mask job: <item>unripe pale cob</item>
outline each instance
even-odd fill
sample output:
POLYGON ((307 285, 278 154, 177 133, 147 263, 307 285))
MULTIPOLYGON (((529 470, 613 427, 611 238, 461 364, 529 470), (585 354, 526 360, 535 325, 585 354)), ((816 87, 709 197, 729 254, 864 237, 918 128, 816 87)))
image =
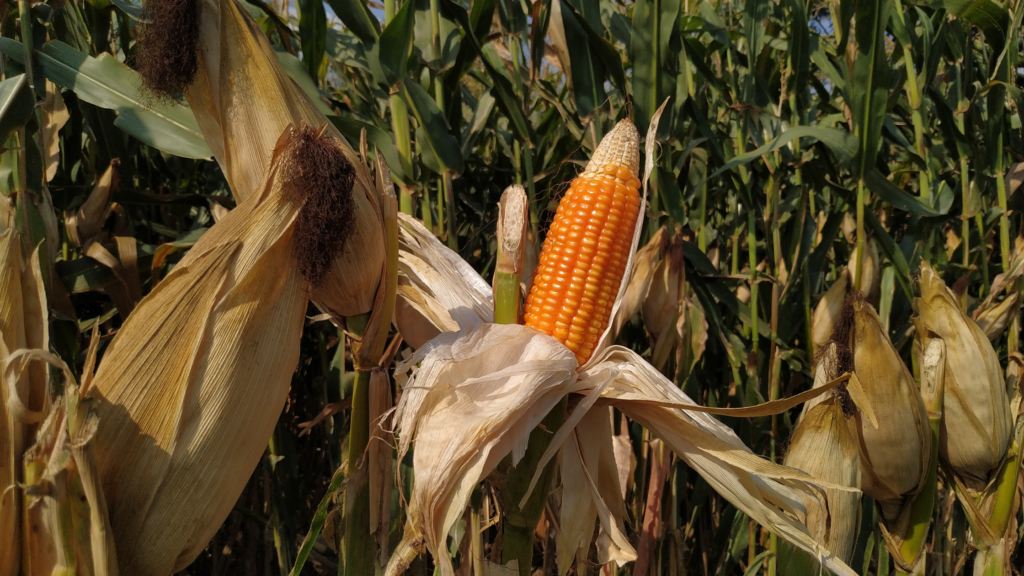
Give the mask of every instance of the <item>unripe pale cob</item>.
POLYGON ((640 203, 638 134, 632 122, 623 119, 601 142, 586 169, 574 180, 560 203, 544 244, 533 284, 526 301, 525 324, 553 336, 572 350, 581 366, 588 360, 608 323, 629 256, 640 203))

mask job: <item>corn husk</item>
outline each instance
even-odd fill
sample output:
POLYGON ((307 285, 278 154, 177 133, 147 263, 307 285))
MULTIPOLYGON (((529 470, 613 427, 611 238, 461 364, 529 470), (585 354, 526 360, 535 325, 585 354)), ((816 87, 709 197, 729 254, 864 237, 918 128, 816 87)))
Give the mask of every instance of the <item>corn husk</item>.
POLYGON ((1014 291, 1000 302, 983 310, 977 310, 973 317, 979 328, 983 331, 990 341, 993 341, 1003 334, 1011 321, 1020 312, 1020 293, 1014 291))
POLYGON ((293 177, 294 138, 289 134, 276 149, 272 167, 260 196, 240 205, 206 233, 176 267, 140 304, 125 322, 106 351, 89 394, 101 423, 95 438, 98 464, 123 573, 144 576, 165 576, 186 567, 204 547, 226 517, 263 452, 285 400, 297 358, 308 290, 294 255, 294 226, 301 208, 292 188, 303 183, 293 177))
MULTIPOLYGON (((56 356, 44 350, 23 349, 6 356, 3 365, 4 376, 10 377, 28 369, 33 364, 48 364, 63 370, 65 395, 52 404, 48 414, 34 413, 46 417, 39 429, 36 441, 24 456, 23 525, 27 535, 22 552, 21 573, 26 576, 50 576, 54 574, 117 576, 118 568, 114 542, 97 468, 94 443, 98 420, 89 400, 80 398, 80 391, 66 365, 56 356)), ((88 357, 94 361, 99 335, 95 333, 88 357)))
MULTIPOLYGON (((34 364, 20 372, 9 376, 0 371, 0 574, 16 574, 18 569, 20 554, 20 540, 19 519, 21 508, 16 485, 23 482, 21 470, 21 457, 33 441, 39 418, 33 414, 45 414, 49 407, 47 364, 34 364)), ((38 249, 25 259, 20 236, 16 229, 10 228, 0 234, 0 362, 4 361, 9 352, 30 348, 35 349, 48 347, 48 316, 38 249)))
POLYGON ((685 275, 682 250, 681 238, 676 237, 665 248, 665 257, 661 259, 654 271, 652 280, 642 307, 644 323, 648 331, 657 342, 675 336, 675 325, 679 315, 680 303, 685 293, 685 275))
POLYGON ((830 339, 843 304, 846 298, 850 275, 847 268, 843 268, 836 280, 818 303, 813 311, 811 322, 813 352, 817 355, 819 351, 830 339))
MULTIPOLYGON (((858 439, 851 430, 840 397, 833 395, 821 402, 799 421, 790 442, 790 446, 784 459, 784 464, 804 471, 815 477, 840 485, 859 488, 861 475, 858 439)), ((816 499, 805 500, 805 506, 807 511, 806 522, 813 538, 846 562, 851 560, 860 524, 860 494, 853 492, 825 489, 828 507, 821 507, 816 499)), ((794 550, 786 544, 780 552, 779 574, 815 574, 817 562, 803 553, 794 550)))
POLYGON ((946 343, 944 414, 940 437, 940 456, 970 489, 982 489, 987 482, 991 471, 1000 465, 1006 453, 1012 428, 1008 397, 1002 372, 997 356, 988 338, 981 328, 960 309, 953 294, 927 262, 922 262, 919 279, 920 297, 914 299, 914 306, 920 319, 946 343))
POLYGON ((612 323, 614 333, 619 333, 621 329, 637 312, 641 311, 649 292, 657 269, 663 257, 664 251, 669 239, 669 233, 663 225, 655 232, 650 241, 636 252, 629 281, 622 299, 622 304, 612 323))
POLYGON ((877 421, 878 426, 858 416, 855 427, 861 449, 862 490, 881 504, 885 518, 893 518, 897 515, 905 497, 917 493, 926 479, 931 453, 931 433, 926 409, 913 378, 889 340, 873 307, 861 298, 851 297, 849 304, 853 310, 853 332, 850 338, 855 373, 877 421))
POLYGON ((596 549, 598 564, 613 562, 620 564, 635 559, 637 555, 624 536, 625 532, 623 521, 626 515, 624 500, 621 494, 622 484, 614 453, 602 448, 613 443, 610 422, 605 411, 596 409, 588 412, 580 421, 560 453, 561 490, 560 529, 557 536, 556 557, 559 574, 566 574, 575 558, 587 558, 594 535, 596 519, 601 518, 596 549))
POLYGON ((326 126, 327 135, 335 139, 341 150, 356 172, 352 195, 354 203, 354 225, 343 246, 335 257, 326 278, 311 295, 315 303, 334 318, 365 313, 371 309, 384 266, 383 226, 373 180, 359 156, 318 108, 286 74, 259 27, 235 0, 200 0, 199 74, 186 95, 199 125, 239 204, 260 197, 276 144, 288 126, 326 126))

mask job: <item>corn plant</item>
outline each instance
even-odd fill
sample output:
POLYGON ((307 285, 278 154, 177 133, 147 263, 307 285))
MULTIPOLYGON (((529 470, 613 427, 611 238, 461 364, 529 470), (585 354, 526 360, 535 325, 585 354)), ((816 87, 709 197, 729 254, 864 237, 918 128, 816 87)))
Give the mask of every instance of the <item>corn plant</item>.
POLYGON ((1024 1, 566 0, 4 0, 0 4, 0 480, 0 575, 69 574, 578 574, 1021 574, 1024 359, 1019 348, 1024 280, 1024 40, 1024 1))

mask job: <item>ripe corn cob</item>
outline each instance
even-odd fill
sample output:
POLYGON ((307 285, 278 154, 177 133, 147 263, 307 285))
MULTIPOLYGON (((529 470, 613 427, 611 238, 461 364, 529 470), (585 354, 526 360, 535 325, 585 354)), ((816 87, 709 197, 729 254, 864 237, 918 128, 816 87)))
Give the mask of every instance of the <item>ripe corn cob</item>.
POLYGON ((526 301, 525 324, 553 336, 572 350, 581 366, 590 358, 599 339, 607 327, 629 256, 640 203, 638 134, 632 122, 623 119, 601 142, 586 169, 574 180, 560 203, 544 244, 533 284, 526 301))

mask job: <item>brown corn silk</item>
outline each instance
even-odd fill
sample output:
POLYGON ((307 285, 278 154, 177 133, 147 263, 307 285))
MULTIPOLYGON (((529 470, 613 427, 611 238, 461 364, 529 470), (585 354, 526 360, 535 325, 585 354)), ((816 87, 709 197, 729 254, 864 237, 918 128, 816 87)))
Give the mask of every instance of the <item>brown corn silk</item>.
POLYGON ((560 203, 541 252, 540 260, 526 304, 524 319, 526 325, 553 336, 572 350, 581 365, 592 355, 611 318, 612 311, 630 254, 639 206, 639 136, 631 121, 623 120, 603 138, 583 173, 571 182, 570 188, 560 203))

